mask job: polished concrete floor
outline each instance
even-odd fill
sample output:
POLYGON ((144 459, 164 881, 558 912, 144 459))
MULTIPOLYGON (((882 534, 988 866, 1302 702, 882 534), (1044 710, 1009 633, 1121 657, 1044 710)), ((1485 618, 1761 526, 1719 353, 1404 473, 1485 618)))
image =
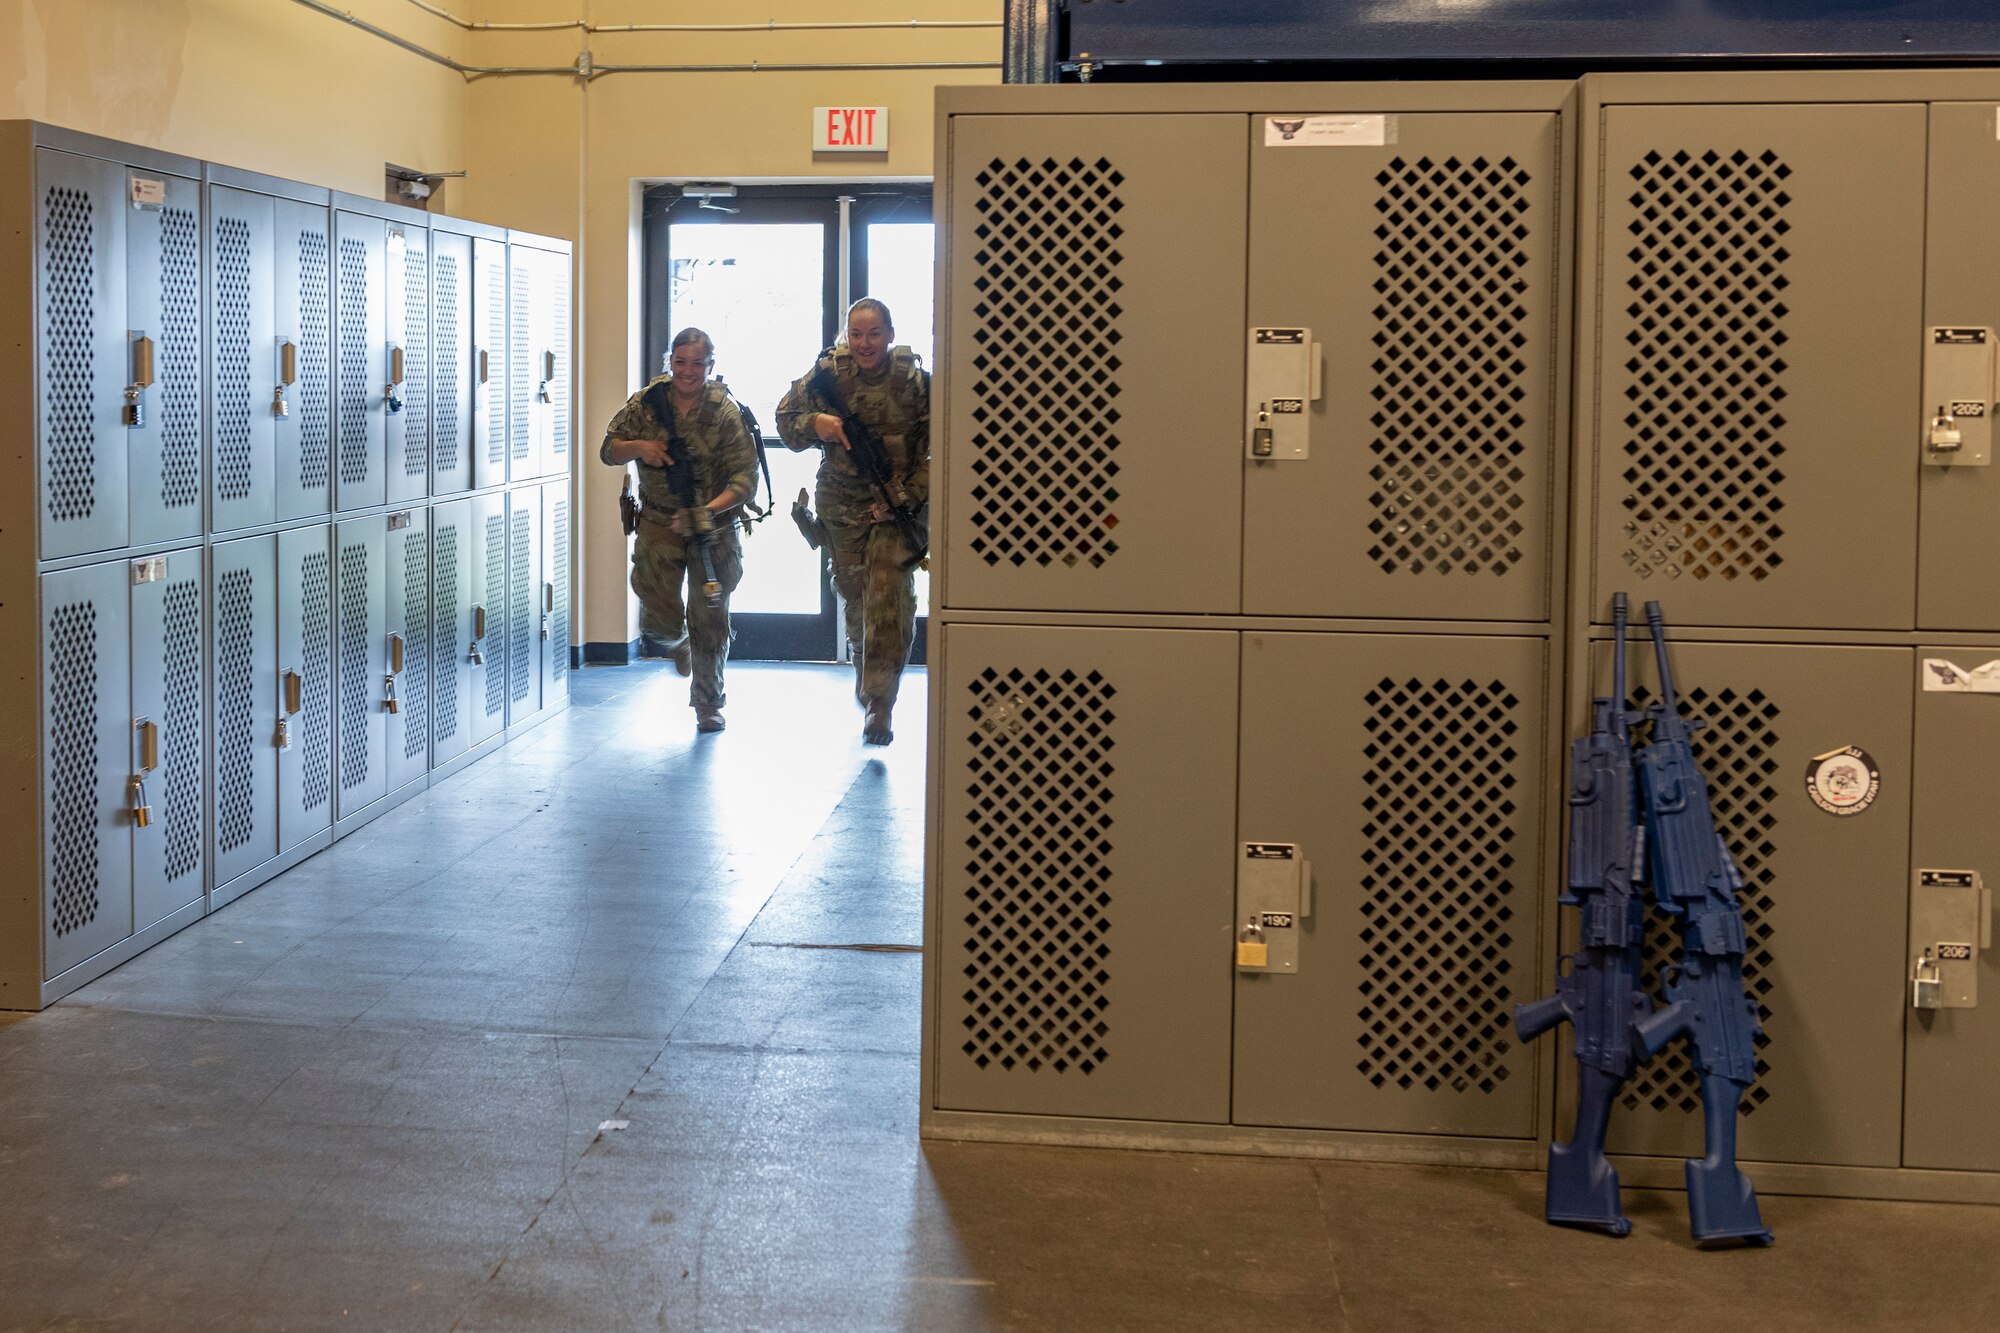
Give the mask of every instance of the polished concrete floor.
POLYGON ((1770 1251, 1697 1252, 1687 1243, 1680 1196, 1631 1193, 1636 1235, 1622 1242, 1545 1227, 1533 1174, 924 1142, 916 1138, 919 956, 903 949, 919 940, 923 720, 912 696, 889 750, 864 749, 845 679, 826 668, 735 667, 728 732, 696 738, 680 678, 650 664, 580 674, 576 708, 40 1015, 0 1023, 0 1328, 178 1330, 1197 1330, 1688 1327, 1767 1330, 2000 1328, 2000 1209, 1767 1198, 1780 1243, 1770 1251))

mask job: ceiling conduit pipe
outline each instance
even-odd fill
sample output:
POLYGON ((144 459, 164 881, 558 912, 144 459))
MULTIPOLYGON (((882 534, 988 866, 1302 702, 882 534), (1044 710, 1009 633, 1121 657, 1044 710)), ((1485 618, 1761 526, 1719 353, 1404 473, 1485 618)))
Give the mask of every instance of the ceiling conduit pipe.
POLYGON ((525 23, 480 21, 464 19, 427 0, 407 0, 416 8, 468 31, 509 31, 514 32, 576 30, 589 34, 618 33, 674 33, 912 29, 953 30, 1001 29, 1001 20, 926 20, 922 19, 850 21, 777 21, 726 23, 595 24, 582 20, 525 23))

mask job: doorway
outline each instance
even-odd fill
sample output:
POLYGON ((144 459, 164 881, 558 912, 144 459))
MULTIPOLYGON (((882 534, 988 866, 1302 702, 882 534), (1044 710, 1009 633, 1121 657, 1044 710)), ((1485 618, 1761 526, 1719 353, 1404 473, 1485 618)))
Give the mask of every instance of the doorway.
MULTIPOLYGON (((661 373, 673 331, 691 325, 705 329, 716 343, 716 371, 762 427, 771 491, 758 499, 772 514, 745 536, 744 578, 730 601, 736 658, 789 661, 844 661, 844 645, 824 553, 809 548, 789 518, 790 506, 803 488, 810 496, 820 456, 815 450, 794 454, 776 436, 776 404, 821 351, 842 335, 846 305, 865 295, 881 299, 894 314, 897 341, 911 346, 928 368, 933 345, 932 296, 935 243, 928 184, 825 184, 786 186, 654 186, 645 195, 644 349, 649 374, 661 373)), ((917 572, 918 624, 911 662, 923 663, 928 574, 917 572)))

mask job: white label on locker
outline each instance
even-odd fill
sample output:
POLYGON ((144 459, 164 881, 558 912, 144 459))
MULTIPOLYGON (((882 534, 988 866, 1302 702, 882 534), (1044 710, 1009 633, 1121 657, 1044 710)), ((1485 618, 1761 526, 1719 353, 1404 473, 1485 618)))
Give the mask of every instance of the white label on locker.
POLYGON ((166 182, 162 179, 149 178, 136 175, 130 178, 131 203, 137 207, 146 208, 162 206, 166 200, 166 182))
POLYGON ((1995 659, 1969 671, 1945 659, 1925 658, 1923 665, 1923 687, 1926 692, 1942 692, 2000 694, 2000 659, 1995 659))
POLYGON ((167 557, 153 557, 131 561, 131 581, 134 586, 160 581, 166 578, 168 569, 167 557))
POLYGON ((1275 414, 1294 415, 1304 413, 1304 401, 1296 398, 1276 398, 1271 400, 1271 411, 1275 414))
POLYGON ((1265 121, 1264 146, 1383 146, 1396 142, 1394 118, 1383 115, 1302 115, 1286 117, 1268 116, 1265 121))
POLYGON ((411 511, 400 511, 389 515, 387 522, 387 531, 397 531, 409 528, 412 522, 412 516, 411 511))
POLYGON ((1975 953, 1970 943, 1939 943, 1936 947, 1936 956, 1941 961, 1971 961, 1975 953))
POLYGON ((1868 809, 1879 795, 1881 779, 1879 768, 1868 752, 1854 745, 1813 757, 1808 763, 1806 781, 1808 795, 1820 810, 1838 816, 1858 815, 1868 809))
POLYGON ((1287 912, 1268 912, 1261 913, 1261 924, 1265 929, 1276 928, 1290 929, 1295 926, 1295 914, 1287 912))

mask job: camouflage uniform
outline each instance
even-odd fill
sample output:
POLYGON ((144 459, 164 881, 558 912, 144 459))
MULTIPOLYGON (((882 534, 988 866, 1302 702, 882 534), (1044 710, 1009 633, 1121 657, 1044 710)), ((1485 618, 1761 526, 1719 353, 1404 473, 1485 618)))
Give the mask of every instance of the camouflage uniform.
MULTIPOLYGON (((857 694, 864 707, 873 702, 892 707, 914 638, 915 601, 913 555, 894 523, 872 516, 877 497, 846 449, 825 447, 816 485, 816 508, 828 532, 833 582, 845 605, 846 633, 857 660, 857 694)), ((922 528, 928 527, 929 440, 929 376, 908 346, 893 346, 880 373, 864 378, 842 344, 823 352, 818 364, 830 367, 850 411, 882 436, 922 528)), ((816 414, 836 411, 810 387, 811 372, 795 383, 777 408, 777 430, 793 451, 820 446, 811 421, 816 414)))
MULTIPOLYGON (((633 548, 631 586, 641 601, 641 633, 664 642, 670 652, 689 643, 692 661, 691 705, 698 709, 720 709, 725 701, 723 664, 733 637, 728 620, 728 597, 741 578, 741 546, 737 529, 725 519, 718 523, 712 558, 724 598, 720 607, 710 608, 700 590, 704 575, 699 557, 670 524, 680 504, 669 486, 666 469, 637 462, 642 511, 633 548)), ((755 497, 756 449, 722 381, 710 380, 698 408, 675 423, 681 441, 696 463, 696 503, 704 503, 732 487, 746 500, 755 497)), ((657 418, 642 392, 631 397, 609 423, 600 456, 608 463, 610 442, 617 439, 670 440, 668 426, 657 418)), ((651 383, 668 383, 664 375, 651 383)))

